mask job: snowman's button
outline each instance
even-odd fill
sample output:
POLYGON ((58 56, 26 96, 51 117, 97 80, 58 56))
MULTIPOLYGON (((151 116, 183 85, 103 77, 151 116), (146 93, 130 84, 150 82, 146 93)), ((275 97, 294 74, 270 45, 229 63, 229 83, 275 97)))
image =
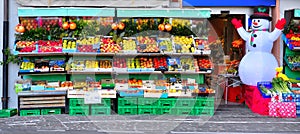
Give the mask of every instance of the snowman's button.
POLYGON ((253 44, 253 47, 256 47, 256 44, 253 44))
POLYGON ((253 37, 257 37, 257 34, 254 34, 253 37))

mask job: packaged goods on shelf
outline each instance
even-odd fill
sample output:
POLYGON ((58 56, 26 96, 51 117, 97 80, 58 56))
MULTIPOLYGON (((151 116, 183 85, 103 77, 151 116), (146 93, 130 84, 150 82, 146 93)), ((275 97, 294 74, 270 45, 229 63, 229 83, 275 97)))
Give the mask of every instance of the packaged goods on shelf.
POLYGON ((195 72, 195 68, 194 61, 193 57, 190 57, 186 56, 188 57, 180 57, 180 61, 182 69, 182 71, 184 71, 195 72))
POLYGON ((30 91, 32 83, 31 85, 31 82, 33 82, 29 79, 24 80, 22 79, 18 79, 20 80, 16 80, 15 85, 15 89, 16 93, 23 91, 30 91))
POLYGON ((65 60, 63 59, 59 59, 57 60, 50 60, 49 62, 50 72, 65 71, 65 60))
POLYGON ((54 89, 57 90, 64 90, 73 89, 73 82, 71 81, 62 81, 61 83, 60 81, 60 86, 54 89))
POLYGON ((53 81, 49 82, 48 80, 46 87, 45 85, 45 90, 55 90, 60 87, 60 82, 58 81, 53 81))
POLYGON ((157 45, 157 40, 156 36, 137 36, 137 40, 138 44, 137 47, 137 51, 140 53, 157 53, 159 52, 158 43, 157 45))
POLYGON ((45 81, 32 81, 31 90, 31 91, 44 90, 45 90, 45 86, 47 85, 47 81, 43 80, 45 81))
POLYGON ((85 61, 83 60, 74 60, 72 57, 68 62, 69 65, 70 63, 70 70, 73 71, 84 71, 85 67, 85 61))
POLYGON ((84 70, 87 71, 95 72, 100 70, 99 63, 99 61, 95 60, 85 60, 85 66, 84 70))

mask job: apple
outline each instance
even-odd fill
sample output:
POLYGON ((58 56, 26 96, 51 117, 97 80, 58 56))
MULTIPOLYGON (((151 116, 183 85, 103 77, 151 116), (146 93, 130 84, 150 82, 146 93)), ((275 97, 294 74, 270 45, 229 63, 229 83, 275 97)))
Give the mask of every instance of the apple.
POLYGON ((160 31, 164 31, 165 27, 164 24, 159 24, 158 28, 160 31))
POLYGON ((68 27, 70 27, 68 22, 64 22, 62 26, 62 28, 66 30, 70 28, 68 27))
POLYGON ((118 29, 121 30, 123 30, 125 28, 125 24, 122 22, 121 21, 118 25, 118 29))
POLYGON ((77 29, 76 28, 76 23, 72 22, 71 21, 70 25, 69 25, 71 30, 77 29))
POLYGON ((118 24, 114 23, 113 24, 112 22, 111 27, 113 30, 117 30, 118 28, 118 24))
POLYGON ((25 32, 25 27, 23 25, 19 24, 15 27, 16 32, 23 33, 25 32))
POLYGON ((171 23, 170 25, 169 23, 165 25, 164 28, 166 31, 171 31, 172 29, 171 23))

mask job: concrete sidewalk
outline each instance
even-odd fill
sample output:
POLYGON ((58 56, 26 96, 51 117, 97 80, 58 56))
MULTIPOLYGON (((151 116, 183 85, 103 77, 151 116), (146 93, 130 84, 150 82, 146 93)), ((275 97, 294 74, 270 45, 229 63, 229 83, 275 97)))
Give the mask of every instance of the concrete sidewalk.
POLYGON ((16 116, 9 118, 4 118, 0 119, 0 134, 39 134, 43 133, 50 134, 62 133, 67 134, 88 133, 86 134, 113 133, 121 134, 128 133, 132 134, 135 133, 158 134, 187 134, 222 133, 226 134, 239 133, 300 133, 300 118, 271 118, 253 113, 243 104, 236 105, 232 103, 227 105, 221 104, 216 111, 214 117, 194 116, 171 116, 167 115, 157 116, 142 115, 128 116, 113 115, 109 116, 70 116, 66 114, 58 115, 24 117, 16 116))

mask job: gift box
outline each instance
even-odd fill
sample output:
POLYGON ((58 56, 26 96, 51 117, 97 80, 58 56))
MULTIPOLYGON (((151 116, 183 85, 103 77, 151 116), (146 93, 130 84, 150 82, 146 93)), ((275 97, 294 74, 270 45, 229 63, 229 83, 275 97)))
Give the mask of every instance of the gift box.
POLYGON ((296 112, 296 103, 294 102, 269 102, 269 116, 275 117, 286 118, 295 118, 297 117, 296 112))

